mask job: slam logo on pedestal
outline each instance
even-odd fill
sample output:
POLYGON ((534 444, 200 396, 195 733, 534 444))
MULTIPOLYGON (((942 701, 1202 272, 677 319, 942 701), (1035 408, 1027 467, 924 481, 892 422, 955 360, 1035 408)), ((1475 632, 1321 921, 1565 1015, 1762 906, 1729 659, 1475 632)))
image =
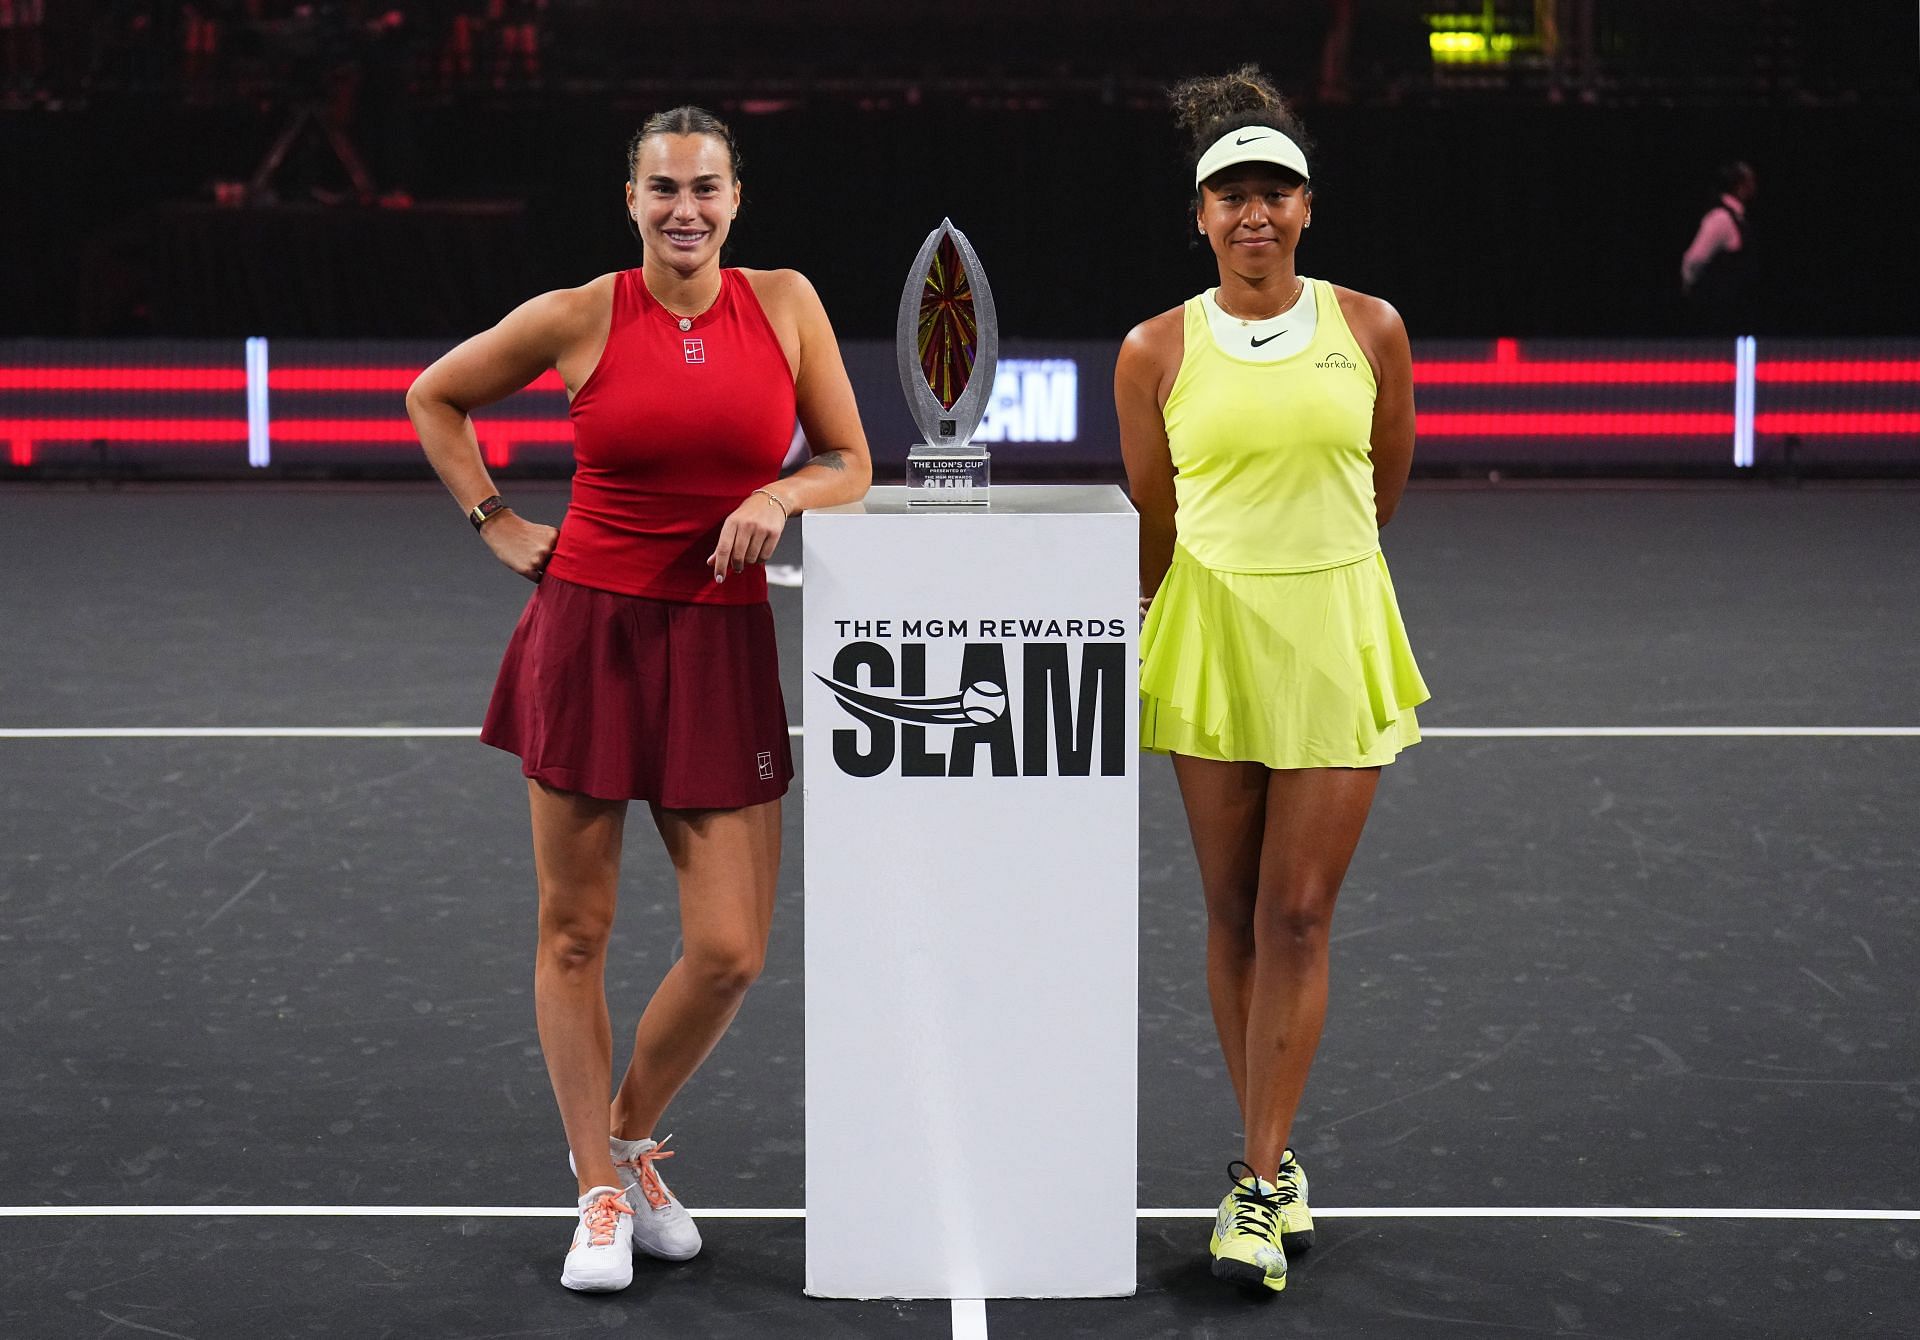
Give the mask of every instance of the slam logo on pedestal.
MULTIPOLYGON (((1126 771, 1127 643, 1123 640, 1081 642, 1077 666, 1068 641, 1015 643, 969 641, 962 644, 954 691, 928 694, 927 641, 859 641, 845 643, 834 657, 831 675, 815 674, 857 725, 832 730, 832 753, 836 766, 847 775, 865 778, 891 773, 905 777, 1122 776, 1126 771)), ((1124 622, 1074 620, 1072 627, 1124 638, 1124 622)), ((965 629, 963 620, 935 625, 940 633, 965 629)))

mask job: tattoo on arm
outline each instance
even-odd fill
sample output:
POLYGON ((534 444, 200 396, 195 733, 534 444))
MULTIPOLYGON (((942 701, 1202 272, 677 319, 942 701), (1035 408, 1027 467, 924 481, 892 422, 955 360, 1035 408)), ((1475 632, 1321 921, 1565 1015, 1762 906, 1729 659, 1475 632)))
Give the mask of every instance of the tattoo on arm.
POLYGON ((843 471, 846 467, 846 461, 843 449, 832 449, 815 455, 806 463, 837 471, 843 471))

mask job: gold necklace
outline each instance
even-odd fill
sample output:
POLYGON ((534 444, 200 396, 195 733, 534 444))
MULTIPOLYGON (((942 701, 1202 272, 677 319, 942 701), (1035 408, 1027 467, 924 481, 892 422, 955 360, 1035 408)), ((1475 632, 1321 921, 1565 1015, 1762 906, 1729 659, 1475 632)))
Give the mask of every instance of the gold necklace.
POLYGON ((1304 277, 1296 277, 1296 287, 1286 302, 1273 313, 1266 317, 1252 318, 1241 317, 1226 307, 1220 300, 1216 289, 1214 299, 1216 304, 1224 314, 1240 322, 1243 327, 1260 321, 1269 320, 1285 313, 1297 302, 1304 288, 1304 277))

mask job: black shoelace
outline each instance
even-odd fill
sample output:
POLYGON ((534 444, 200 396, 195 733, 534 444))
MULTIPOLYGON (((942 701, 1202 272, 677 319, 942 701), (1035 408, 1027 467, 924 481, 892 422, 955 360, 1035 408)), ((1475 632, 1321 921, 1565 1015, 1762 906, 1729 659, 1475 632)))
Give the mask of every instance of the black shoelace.
POLYGON ((1275 1181, 1279 1194, 1279 1200, 1282 1205, 1290 1205, 1299 1200, 1300 1196, 1298 1183, 1299 1167, 1290 1155, 1290 1150, 1289 1155, 1284 1158, 1275 1181))
POLYGON ((1296 1198, 1280 1188, 1270 1195, 1259 1190, 1260 1179, 1250 1166, 1237 1159, 1229 1165, 1229 1174, 1234 1180, 1235 1209, 1232 1227, 1234 1232, 1246 1232, 1268 1237, 1273 1233, 1280 1207, 1296 1198))

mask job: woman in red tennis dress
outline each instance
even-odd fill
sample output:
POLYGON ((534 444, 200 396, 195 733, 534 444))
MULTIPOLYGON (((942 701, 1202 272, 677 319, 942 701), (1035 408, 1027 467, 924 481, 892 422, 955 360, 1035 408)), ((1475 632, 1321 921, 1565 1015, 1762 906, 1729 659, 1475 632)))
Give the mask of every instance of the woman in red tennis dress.
POLYGON ((627 202, 644 250, 642 266, 537 297, 428 367, 407 394, 408 411, 432 464, 497 558, 538 585, 508 646, 481 738, 520 757, 527 777, 540 904, 535 989, 540 1040, 572 1155, 581 1212, 561 1280, 569 1289, 616 1290, 631 1282, 633 1249, 681 1260, 700 1250, 698 1229, 658 1175, 655 1129, 666 1106, 723 1035, 764 961, 780 852, 780 802, 793 772, 763 565, 792 514, 861 498, 872 477, 868 449, 836 340, 817 294, 798 272, 722 269, 719 256, 741 202, 738 155, 729 129, 704 109, 683 107, 651 117, 629 146, 627 202), (684 948, 639 1019, 630 1066, 608 1107, 612 1042, 602 981, 628 801, 645 800, 677 872, 684 948), (560 531, 517 516, 496 493, 479 452, 469 412, 518 390, 555 368, 569 392, 577 461, 570 504, 560 531), (813 454, 804 468, 779 478, 796 415, 813 454))

